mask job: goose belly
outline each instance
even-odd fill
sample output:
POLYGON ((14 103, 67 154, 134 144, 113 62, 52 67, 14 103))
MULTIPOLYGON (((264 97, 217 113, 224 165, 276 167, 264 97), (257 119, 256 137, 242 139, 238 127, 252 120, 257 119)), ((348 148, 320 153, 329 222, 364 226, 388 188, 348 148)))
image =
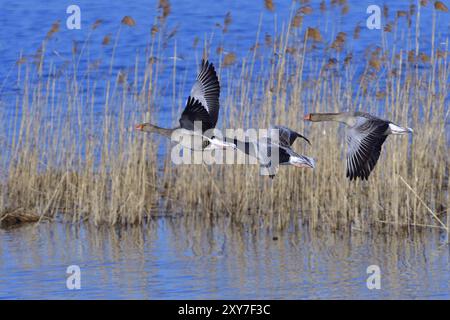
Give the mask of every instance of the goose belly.
POLYGON ((180 130, 176 130, 178 131, 172 135, 172 141, 177 143, 184 147, 192 150, 196 150, 201 151, 205 145, 207 141, 207 139, 202 135, 198 132, 193 131, 189 130, 181 129, 180 130))

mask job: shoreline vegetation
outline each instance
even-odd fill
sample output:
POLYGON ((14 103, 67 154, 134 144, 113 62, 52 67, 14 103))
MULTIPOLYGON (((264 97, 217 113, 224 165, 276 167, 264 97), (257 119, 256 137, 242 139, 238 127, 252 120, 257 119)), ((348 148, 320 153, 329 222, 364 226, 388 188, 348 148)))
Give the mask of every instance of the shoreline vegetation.
MULTIPOLYGON (((316 170, 281 168, 274 180, 259 175, 258 166, 232 165, 172 165, 170 158, 170 144, 155 135, 144 135, 132 130, 135 124, 142 122, 144 113, 153 122, 161 108, 169 108, 173 115, 179 112, 187 93, 183 86, 173 89, 173 106, 158 106, 155 100, 162 85, 158 72, 166 67, 161 48, 176 35, 176 30, 167 30, 166 21, 170 15, 169 1, 160 1, 158 17, 150 31, 145 62, 136 57, 133 73, 115 70, 115 51, 120 35, 137 24, 132 17, 124 17, 115 35, 104 35, 103 44, 90 43, 88 35, 85 44, 72 48, 72 60, 67 62, 62 70, 53 63, 46 49, 59 30, 59 22, 55 22, 33 57, 21 55, 17 62, 17 85, 22 89, 15 96, 14 117, 2 113, 3 124, 0 129, 1 167, 0 204, 0 221, 18 212, 38 218, 23 218, 25 223, 62 216, 72 222, 91 221, 95 224, 126 225, 140 224, 162 213, 191 215, 199 219, 225 215, 235 222, 257 228, 282 229, 299 220, 316 230, 354 229, 365 231, 387 225, 393 230, 434 227, 450 232, 449 164, 449 143, 446 129, 449 113, 447 93, 449 89, 448 39, 439 39, 445 46, 436 46, 436 15, 449 15, 445 7, 431 3, 410 6, 404 11, 384 13, 386 23, 381 31, 383 42, 367 48, 364 61, 354 61, 349 43, 357 41, 361 26, 357 25, 353 34, 325 31, 303 24, 303 17, 313 10, 329 10, 324 4, 317 8, 307 4, 293 9, 290 19, 278 33, 261 35, 258 29, 255 44, 242 60, 221 47, 212 48, 207 40, 198 59, 207 58, 215 64, 221 83, 221 110, 218 128, 265 128, 272 124, 284 125, 306 135, 312 141, 312 148, 297 142, 293 148, 317 160, 316 170), (306 124, 302 118, 308 112, 340 112, 357 110, 368 112, 414 129, 414 135, 408 139, 389 138, 383 146, 381 157, 368 181, 348 181, 344 174, 346 142, 338 124, 306 124), (78 69, 82 58, 88 60, 89 46, 113 46, 106 78, 94 77, 97 61, 91 61, 85 71, 78 69), (433 10, 431 50, 423 51, 418 30, 422 10, 433 10), (103 103, 101 115, 95 107, 99 100, 103 103), (161 142, 169 152, 159 155, 161 142), (396 31, 406 26, 407 36, 396 31)), ((221 32, 225 34, 233 19, 226 14, 221 32)), ((91 32, 101 32, 102 20, 98 20, 91 27, 91 32)), ((176 72, 176 58, 173 62, 172 83, 182 76, 176 72)), ((349 9, 345 1, 335 1, 345 15, 349 9)))

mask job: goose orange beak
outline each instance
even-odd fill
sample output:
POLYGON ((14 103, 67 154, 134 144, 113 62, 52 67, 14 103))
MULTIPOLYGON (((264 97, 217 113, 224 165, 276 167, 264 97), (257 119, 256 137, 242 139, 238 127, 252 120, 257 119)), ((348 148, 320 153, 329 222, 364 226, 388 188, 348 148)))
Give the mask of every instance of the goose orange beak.
POLYGON ((304 116, 304 120, 311 121, 311 114, 308 114, 304 116))
POLYGON ((139 124, 135 126, 135 129, 141 131, 143 130, 144 125, 143 124, 139 124))

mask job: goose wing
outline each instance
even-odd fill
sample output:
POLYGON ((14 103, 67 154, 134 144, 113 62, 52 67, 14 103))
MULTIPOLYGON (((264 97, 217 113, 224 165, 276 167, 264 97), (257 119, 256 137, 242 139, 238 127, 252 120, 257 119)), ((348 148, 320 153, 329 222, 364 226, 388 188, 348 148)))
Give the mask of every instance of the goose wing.
POLYGON ((186 106, 179 120, 180 124, 180 127, 189 130, 201 129, 203 133, 204 132, 214 127, 209 114, 201 102, 193 97, 189 96, 187 102, 186 106), (201 125, 201 128, 198 126, 201 125))
POLYGON ((275 125, 277 126, 272 126, 269 130, 271 139, 274 141, 276 140, 275 133, 276 135, 276 130, 278 130, 278 139, 280 146, 287 147, 289 148, 295 141, 298 137, 302 138, 303 139, 309 144, 311 144, 309 140, 307 138, 300 134, 286 127, 275 125))
POLYGON ((215 127, 218 118, 219 110, 219 106, 220 86, 218 78, 215 70, 213 64, 208 62, 209 61, 202 60, 201 68, 196 81, 191 90, 190 95, 201 103, 206 110, 209 114, 211 121, 212 126, 215 127))
POLYGON ((346 163, 347 170, 346 175, 351 180, 359 178, 367 180, 371 172, 375 166, 379 158, 382 144, 383 144, 387 137, 386 132, 389 126, 389 122, 376 118, 372 118, 358 117, 355 125, 348 130, 348 141, 347 164, 346 163))

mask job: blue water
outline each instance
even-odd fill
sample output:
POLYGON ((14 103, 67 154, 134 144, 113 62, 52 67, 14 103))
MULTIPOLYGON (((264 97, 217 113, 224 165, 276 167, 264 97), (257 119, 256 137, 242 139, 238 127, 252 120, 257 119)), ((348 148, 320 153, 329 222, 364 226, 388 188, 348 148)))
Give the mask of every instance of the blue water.
MULTIPOLYGON (((75 42, 79 51, 85 47, 80 59, 79 75, 83 74, 87 65, 96 61, 101 61, 98 77, 104 80, 108 77, 115 79, 119 71, 133 72, 136 56, 143 62, 150 38, 150 31, 160 13, 156 1, 76 1, 81 10, 81 30, 69 30, 66 26, 66 9, 73 1, 50 0, 38 5, 32 0, 13 2, 2 0, 0 4, 2 29, 0 27, 0 100, 3 108, 11 108, 12 97, 22 89, 16 82, 16 63, 21 55, 31 61, 53 22, 60 20, 60 29, 48 43, 46 51, 47 61, 52 61, 57 70, 70 73, 65 64, 72 61, 72 47, 75 42), (120 33, 115 54, 114 72, 109 76, 109 59, 120 27, 120 33), (133 28, 119 25, 124 15, 132 16, 137 23, 133 28), (101 46, 104 35, 111 35, 111 45, 101 46), (91 26, 98 18, 103 21, 95 31, 91 26)), ((213 0, 197 1, 171 1, 171 12, 165 23, 165 35, 177 30, 161 49, 163 61, 159 76, 161 88, 158 94, 161 104, 168 103, 173 92, 172 70, 175 63, 179 76, 175 81, 176 86, 185 85, 187 94, 202 54, 204 40, 210 42, 210 60, 218 64, 217 47, 223 47, 224 51, 236 53, 237 68, 243 58, 250 58, 254 53, 249 49, 257 42, 261 44, 260 54, 264 54, 264 35, 274 36, 286 29, 292 15, 300 5, 286 1, 275 1, 275 11, 271 12, 264 8, 264 1, 217 1, 213 0), (221 32, 226 12, 231 13, 232 21, 226 33, 221 32), (196 37, 199 41, 194 49, 193 45, 196 37)), ((339 31, 346 32, 349 45, 341 54, 328 50, 329 57, 342 60, 348 52, 352 52, 354 61, 363 62, 365 50, 369 48, 383 47, 381 30, 370 30, 365 27, 367 16, 366 9, 374 1, 349 1, 349 13, 345 15, 340 14, 342 6, 332 6, 327 2, 327 11, 323 14, 319 9, 319 1, 312 1, 313 14, 305 15, 302 32, 307 27, 319 27, 326 42, 316 45, 320 48, 327 47, 339 31), (357 41, 351 40, 356 24, 361 26, 360 37, 357 41)), ((414 49, 414 44, 407 40, 409 36, 414 37, 414 27, 410 36, 407 32, 406 18, 400 17, 397 34, 386 33, 388 47, 395 45, 397 51, 414 49)), ((421 52, 430 53, 432 8, 430 4, 421 10, 420 40, 421 52)), ((436 33, 435 48, 445 49, 445 41, 450 33, 448 14, 438 13, 436 17, 436 33)), ((382 1, 378 5, 388 4, 390 16, 381 19, 382 25, 394 21, 398 10, 409 10, 410 1, 382 1)), ((159 115, 163 121, 169 122, 173 120, 170 113, 171 107, 161 108, 159 115)), ((226 71, 219 70, 222 76, 222 92, 227 92, 226 71)), ((317 57, 313 53, 307 59, 324 58, 320 52, 317 57)), ((98 108, 102 106, 102 96, 99 95, 98 108)), ((99 82, 97 90, 101 92, 103 83, 99 82)), ((415 16, 411 16, 411 24, 415 26, 415 16)), ((365 65, 361 63, 360 68, 362 73, 365 65)), ((298 47, 300 43, 292 43, 298 47)))
POLYGON ((372 235, 356 231, 352 234, 327 232, 289 231, 270 233, 262 229, 255 233, 221 219, 210 221, 192 218, 160 218, 143 227, 118 229, 93 227, 89 225, 76 226, 59 223, 48 223, 9 230, 0 230, 0 298, 29 299, 205 299, 450 299, 450 257, 449 246, 441 242, 439 232, 426 231, 413 233, 409 236, 378 233, 372 235), (66 269, 72 265, 80 266, 80 290, 69 290, 66 285, 67 278, 66 269), (367 267, 377 265, 380 269, 380 289, 367 289, 367 267))
MULTIPOLYGON (((137 58, 141 69, 149 55, 149 46, 152 41, 150 29, 156 24, 161 12, 156 1, 134 1, 130 3, 120 1, 76 1, 81 11, 81 30, 70 30, 66 27, 67 7, 73 3, 69 1, 50 0, 38 6, 31 0, 16 2, 1 1, 0 56, 0 110, 3 117, 3 127, 11 125, 8 119, 16 116, 15 104, 24 91, 23 83, 24 71, 22 67, 22 81, 18 83, 16 61, 23 56, 30 65, 47 33, 55 21, 60 21, 60 28, 46 45, 43 77, 59 77, 63 85, 65 79, 73 76, 73 61, 79 62, 76 77, 81 85, 80 90, 86 90, 86 68, 96 65, 97 69, 89 71, 89 81, 96 80, 94 114, 103 115, 107 80, 114 81, 120 72, 128 74, 130 83, 134 82, 134 68, 137 58), (136 20, 136 26, 132 27, 121 25, 120 21, 126 14, 136 20), (110 44, 105 46, 100 43, 107 34, 111 37, 110 44), (110 60, 117 40, 113 65, 110 73, 110 60), (92 30, 93 23, 99 19, 103 21, 96 30, 92 30), (77 48, 76 57, 71 54, 75 43, 77 48)), ((164 126, 171 126, 178 121, 178 111, 182 106, 195 79, 195 74, 207 41, 209 58, 215 65, 221 79, 221 105, 226 105, 226 94, 232 85, 238 85, 239 73, 242 61, 251 61, 254 53, 251 49, 256 43, 260 44, 257 54, 255 69, 259 70, 259 62, 277 58, 264 44, 266 34, 274 39, 286 29, 299 4, 288 1, 276 1, 274 13, 264 8, 264 1, 183 1, 171 1, 171 12, 156 36, 164 38, 176 30, 175 34, 157 48, 159 62, 156 91, 152 95, 151 110, 158 110, 152 116, 154 121, 164 126), (237 62, 233 67, 225 68, 220 64, 221 59, 216 51, 220 47, 227 53, 235 53, 237 62), (226 33, 222 32, 225 15, 231 13, 231 22, 226 33), (173 68, 178 72, 173 80, 173 68)), ((415 28, 408 30, 406 17, 399 17, 397 33, 385 33, 384 45, 381 30, 369 30, 366 26, 367 8, 373 1, 349 1, 349 14, 341 15, 342 6, 331 6, 327 1, 327 9, 323 14, 319 9, 319 1, 311 2, 312 14, 304 16, 303 28, 299 31, 302 35, 307 27, 319 27, 325 42, 315 44, 319 49, 306 55, 307 62, 303 71, 304 78, 316 79, 319 70, 309 70, 325 59, 335 58, 341 63, 347 54, 352 53, 355 70, 349 81, 353 81, 356 96, 359 77, 365 70, 367 61, 367 49, 373 50, 378 47, 406 52, 415 48, 414 40, 415 28), (341 53, 328 49, 337 33, 342 31, 347 33, 347 44, 341 53), (361 26, 359 39, 353 41, 353 33, 357 25, 361 26)), ((431 48, 431 39, 433 10, 430 4, 421 10, 420 37, 420 51, 429 55, 431 48)), ((448 14, 439 12, 435 15, 436 21, 435 49, 446 50, 445 43, 450 33, 448 14)), ((395 21, 398 10, 409 11, 410 1, 382 1, 379 5, 387 4, 389 8, 388 18, 381 18, 381 25, 395 21)), ((148 107, 128 100, 128 113, 139 111, 143 119, 148 107)), ((376 85, 369 89, 369 95, 375 95, 376 90, 382 90, 385 71, 381 70, 376 85)), ((293 37, 289 45, 295 48, 302 48, 302 36, 293 37)), ((32 67, 29 77, 37 81, 37 70, 32 67)), ((136 79, 139 88, 144 78, 141 71, 136 79)), ((109 112, 113 117, 119 112, 117 104, 109 112)), ((359 108, 365 102, 355 99, 353 107, 359 108)), ((257 99, 251 102, 256 113, 260 103, 257 99)), ((226 107, 221 109, 222 119, 228 119, 226 107)), ((253 78, 264 77, 264 73, 256 71, 253 78)), ((307 107, 310 101, 302 95, 303 103, 307 107)), ((411 18, 411 24, 415 27, 415 14, 411 18)), ((74 114, 68 116, 76 120, 78 115, 74 114)), ((384 108, 381 100, 379 108, 384 108)), ((344 83, 346 75, 342 73, 344 83)))
MULTIPOLYGON (((120 230, 50 223, 10 230, 0 230, 0 298, 55 298, 59 299, 82 298, 148 298, 152 299, 175 298, 288 298, 292 299, 315 298, 375 298, 450 298, 449 247, 441 242, 439 232, 427 232, 412 236, 396 235, 391 238, 385 235, 310 233, 306 230, 276 234, 278 240, 262 231, 257 234, 232 226, 226 221, 210 224, 186 220, 159 219, 142 228, 120 230), (67 290, 65 269, 70 265, 80 265, 82 290, 67 290), (374 263, 381 268, 381 290, 369 290, 366 286, 366 268, 374 263)), ((93 75, 98 82, 97 113, 102 114, 105 84, 108 79, 114 80, 122 70, 132 75, 137 56, 143 65, 150 38, 150 30, 160 12, 155 1, 72 1, 52 0, 40 2, 30 0, 16 1, 0 0, 0 105, 3 123, 8 123, 15 110, 15 99, 21 96, 24 88, 17 81, 17 61, 21 55, 31 61, 53 22, 60 19, 60 29, 47 44, 46 57, 64 74, 71 75, 74 70, 64 67, 73 59, 71 51, 75 41, 79 51, 87 41, 86 50, 81 57, 78 77, 82 79, 87 66, 96 61, 101 61, 99 68, 93 75), (65 25, 67 6, 76 3, 81 9, 81 30, 68 30, 65 25), (109 74, 109 62, 116 36, 119 32, 113 72, 109 74), (124 15, 132 16, 136 22, 136 27, 121 26, 120 21, 124 15), (101 46, 104 36, 111 34, 111 45, 101 46), (99 18, 103 23, 92 32, 91 25, 99 18)), ((222 80, 222 103, 229 88, 228 75, 239 70, 242 59, 250 59, 254 53, 249 49, 258 41, 261 45, 260 55, 272 54, 264 48, 264 36, 280 34, 299 4, 275 0, 275 13, 264 8, 264 1, 216 0, 171 0, 171 13, 167 18, 165 32, 178 31, 161 49, 161 65, 155 101, 158 105, 157 121, 167 127, 178 119, 172 112, 174 84, 178 96, 187 95, 202 55, 204 40, 210 41, 210 60, 215 63, 222 80), (219 67, 218 46, 236 54, 236 66, 229 68, 219 67), (222 25, 227 12, 231 13, 232 21, 225 34, 217 24, 222 25), (178 76, 172 79, 174 65, 178 76), (199 39, 197 46, 193 46, 195 38, 199 39)), ((339 31, 347 32, 349 45, 340 55, 328 50, 330 56, 341 60, 351 50, 359 72, 365 68, 364 52, 367 47, 382 46, 381 31, 366 29, 367 8, 373 1, 349 1, 350 12, 346 15, 340 15, 341 7, 329 8, 324 15, 318 9, 320 1, 311 1, 314 12, 304 18, 304 26, 319 27, 325 40, 332 40, 339 31), (358 23, 361 27, 360 39, 352 41, 353 30, 358 23)), ((432 3, 421 11, 421 51, 429 53, 432 15, 432 3)), ((436 13, 436 48, 445 49, 444 43, 450 34, 449 14, 436 13)), ((404 18, 400 18, 401 23, 397 34, 387 34, 389 43, 404 51, 414 49, 414 43, 409 43, 404 18)), ((410 1, 392 1, 379 1, 381 7, 385 2, 390 9, 388 21, 393 21, 397 10, 409 10, 410 1)), ((323 59, 320 55, 311 54, 308 59, 323 59)), ((36 70, 32 69, 31 77, 36 77, 36 70)), ((45 69, 43 77, 52 75, 45 69)))

